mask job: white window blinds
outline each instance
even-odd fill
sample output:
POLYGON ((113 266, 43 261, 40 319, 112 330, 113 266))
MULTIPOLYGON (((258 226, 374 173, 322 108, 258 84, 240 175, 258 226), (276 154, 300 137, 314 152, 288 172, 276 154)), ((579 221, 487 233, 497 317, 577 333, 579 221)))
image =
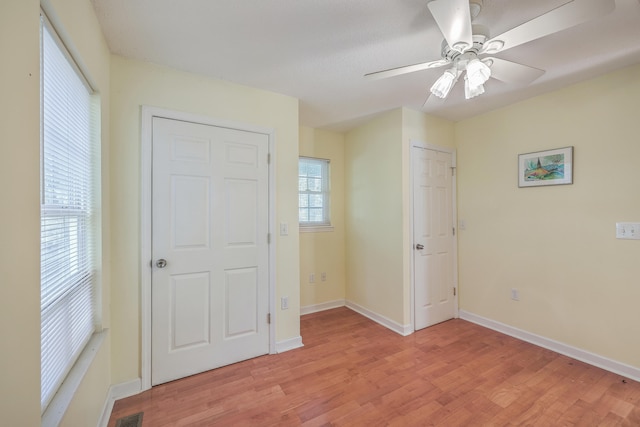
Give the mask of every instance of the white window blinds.
POLYGON ((66 53, 62 50, 55 34, 43 20, 42 31, 42 84, 41 105, 42 109, 41 186, 41 403, 43 412, 94 331, 94 296, 95 276, 93 243, 95 234, 93 217, 95 148, 94 138, 97 122, 92 94, 66 53))
POLYGON ((330 199, 329 184, 329 160, 313 158, 299 157, 299 220, 300 226, 326 226, 330 225, 330 210, 329 203, 330 199))

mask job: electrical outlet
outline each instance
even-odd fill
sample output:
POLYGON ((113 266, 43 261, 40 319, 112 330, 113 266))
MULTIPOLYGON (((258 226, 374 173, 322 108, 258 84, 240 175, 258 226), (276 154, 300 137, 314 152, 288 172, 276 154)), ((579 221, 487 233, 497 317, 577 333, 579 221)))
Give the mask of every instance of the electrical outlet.
POLYGON ((315 283, 315 274, 313 273, 312 272, 309 276, 309 283, 315 283))
POLYGON ((519 301, 519 290, 514 288, 512 288, 511 291, 511 299, 515 301, 519 301))
POLYGON ((286 297, 281 297, 281 309, 284 310, 288 309, 288 297, 284 296, 286 297))
POLYGON ((326 274, 327 273, 323 272, 321 274, 321 281, 324 281, 322 282, 326 281, 326 274))

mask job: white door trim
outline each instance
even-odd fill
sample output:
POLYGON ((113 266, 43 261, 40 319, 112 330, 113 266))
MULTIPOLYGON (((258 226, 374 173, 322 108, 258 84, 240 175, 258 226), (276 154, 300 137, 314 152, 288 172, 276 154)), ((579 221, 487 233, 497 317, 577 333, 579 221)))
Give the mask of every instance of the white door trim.
POLYGON ((411 252, 410 261, 411 276, 410 307, 411 330, 415 332, 415 282, 413 245, 415 244, 414 240, 414 214, 413 216, 414 202, 413 198, 414 190, 414 156, 414 147, 419 148, 428 149, 441 152, 450 153, 452 157, 452 165, 454 172, 452 178, 452 223, 455 229, 455 235, 453 241, 453 283, 456 290, 456 294, 454 298, 454 317, 459 318, 459 310, 458 267, 457 244, 458 237, 457 214, 457 187, 456 183, 457 175, 457 171, 456 150, 448 147, 444 147, 415 140, 410 140, 409 144, 410 156, 410 180, 410 209, 409 207, 410 221, 411 252))
MULTIPOLYGON (((269 210, 268 232, 272 237, 272 242, 275 235, 275 166, 275 131, 271 129, 216 119, 210 117, 149 106, 142 106, 141 115, 141 255, 141 344, 141 391, 151 389, 151 277, 152 231, 151 227, 152 201, 152 117, 157 117, 228 128, 268 135, 269 145, 268 149, 270 154, 268 185, 269 190, 269 210)), ((272 321, 269 327, 269 354, 276 354, 275 329, 275 254, 275 243, 271 242, 269 246, 269 310, 271 314, 272 321)))

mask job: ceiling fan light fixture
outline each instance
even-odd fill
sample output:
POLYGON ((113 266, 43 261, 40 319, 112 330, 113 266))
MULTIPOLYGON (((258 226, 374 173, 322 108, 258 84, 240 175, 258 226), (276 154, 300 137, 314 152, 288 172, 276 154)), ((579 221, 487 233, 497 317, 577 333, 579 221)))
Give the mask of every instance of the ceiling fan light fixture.
POLYGON ((481 86, 490 78, 491 74, 491 70, 488 65, 476 58, 474 58, 468 62, 467 67, 466 65, 467 74, 466 78, 468 79, 470 85, 473 87, 481 86))
POLYGON ((485 92, 483 84, 475 85, 472 84, 468 76, 465 76, 465 97, 466 99, 470 99, 477 96, 482 94, 485 92))
POLYGON ((432 94, 442 99, 446 98, 455 83, 457 79, 457 73, 454 69, 450 69, 445 71, 436 81, 432 86, 430 90, 432 94))

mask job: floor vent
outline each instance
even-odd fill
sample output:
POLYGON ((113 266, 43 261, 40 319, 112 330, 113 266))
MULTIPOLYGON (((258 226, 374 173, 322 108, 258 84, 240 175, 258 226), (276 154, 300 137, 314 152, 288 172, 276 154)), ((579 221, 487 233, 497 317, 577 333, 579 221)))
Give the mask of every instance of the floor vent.
POLYGON ((143 412, 138 413, 121 418, 116 421, 116 427, 142 427, 143 412))

